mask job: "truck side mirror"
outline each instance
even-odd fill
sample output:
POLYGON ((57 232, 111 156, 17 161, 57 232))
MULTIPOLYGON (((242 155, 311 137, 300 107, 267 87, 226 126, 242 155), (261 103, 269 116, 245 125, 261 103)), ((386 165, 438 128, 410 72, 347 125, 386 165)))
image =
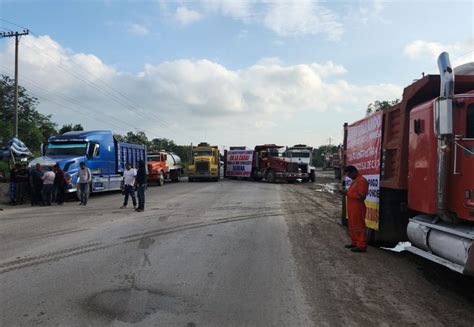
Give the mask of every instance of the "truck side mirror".
POLYGON ((451 99, 437 99, 434 104, 435 122, 435 136, 449 135, 453 133, 452 112, 453 108, 451 99))
POLYGON ((94 157, 98 157, 100 154, 100 144, 94 144, 93 158, 94 157))

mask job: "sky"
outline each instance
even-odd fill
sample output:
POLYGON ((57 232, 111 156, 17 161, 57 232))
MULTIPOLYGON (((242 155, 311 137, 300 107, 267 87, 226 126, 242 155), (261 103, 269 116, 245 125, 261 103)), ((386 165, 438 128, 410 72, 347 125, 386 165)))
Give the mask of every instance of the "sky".
MULTIPOLYGON (((343 122, 352 122, 364 117, 367 105, 376 100, 392 100, 401 97, 403 89, 424 73, 437 74, 436 56, 447 50, 454 66, 474 61, 474 1, 392 1, 370 0, 363 1, 271 0, 117 1, 109 0, 43 1, 1 0, 0 5, 0 31, 30 29, 31 35, 20 38, 19 83, 39 99, 38 111, 50 115, 57 124, 80 123, 87 129, 109 129, 117 133, 144 131, 150 139, 156 137, 172 139, 179 144, 197 143, 203 141, 222 146, 274 143, 284 145, 303 143, 314 146, 341 142, 343 122)), ((0 72, 13 77, 14 57, 14 39, 4 37, 0 42, 0 72)))

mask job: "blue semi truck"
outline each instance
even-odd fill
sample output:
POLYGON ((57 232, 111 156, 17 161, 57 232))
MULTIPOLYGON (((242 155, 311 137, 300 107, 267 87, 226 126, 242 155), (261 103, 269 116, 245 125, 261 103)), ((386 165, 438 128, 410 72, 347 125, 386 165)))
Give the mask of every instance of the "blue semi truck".
POLYGON ((60 167, 70 179, 70 184, 67 191, 69 193, 76 192, 77 174, 80 162, 84 162, 91 171, 92 175, 92 182, 90 188, 90 192, 101 192, 115 190, 120 190, 123 173, 126 163, 130 162, 133 167, 138 167, 138 160, 143 160, 146 168, 147 154, 146 145, 130 144, 117 141, 111 131, 80 131, 68 132, 62 135, 49 137, 47 144, 42 145, 42 156, 34 159, 30 164, 30 167, 34 167, 36 163, 40 163, 44 169, 58 163, 60 167))

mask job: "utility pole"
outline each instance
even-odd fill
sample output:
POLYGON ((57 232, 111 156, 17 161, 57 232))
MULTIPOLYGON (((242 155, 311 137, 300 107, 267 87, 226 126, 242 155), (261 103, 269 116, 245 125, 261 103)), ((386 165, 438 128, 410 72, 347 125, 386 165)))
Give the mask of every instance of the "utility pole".
POLYGON ((0 37, 4 38, 7 37, 15 37, 15 103, 14 124, 14 136, 18 138, 18 51, 20 35, 21 36, 30 34, 28 30, 23 30, 23 32, 4 32, 0 33, 0 37))
POLYGON ((330 136, 328 139, 328 145, 331 146, 332 139, 330 136))

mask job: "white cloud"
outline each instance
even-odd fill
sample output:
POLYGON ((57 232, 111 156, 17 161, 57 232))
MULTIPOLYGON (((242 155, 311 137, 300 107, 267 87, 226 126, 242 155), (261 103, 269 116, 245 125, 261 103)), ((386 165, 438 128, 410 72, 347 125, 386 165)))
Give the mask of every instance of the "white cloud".
POLYGON ((240 0, 236 1, 222 0, 200 0, 196 2, 202 9, 203 14, 215 14, 233 18, 248 24, 260 24, 282 37, 291 37, 303 35, 321 35, 331 40, 338 40, 343 33, 343 27, 336 14, 317 0, 240 0))
POLYGON ((375 21, 378 25, 379 23, 386 24, 391 22, 384 17, 384 11, 387 1, 383 0, 359 0, 358 4, 353 4, 352 6, 348 6, 347 9, 348 14, 345 16, 345 20, 351 22, 356 22, 368 26, 370 21, 375 21))
MULTIPOLYGON (((357 86, 340 77, 347 71, 344 67, 333 62, 292 65, 286 65, 277 58, 267 58, 242 69, 234 70, 209 60, 198 60, 184 59, 146 65, 140 74, 131 74, 119 71, 101 61, 97 56, 73 52, 64 48, 48 36, 38 37, 28 37, 22 40, 21 72, 20 83, 40 98, 39 111, 52 115, 58 123, 82 123, 87 128, 108 128, 121 133, 135 129, 142 129, 153 137, 169 137, 183 144, 204 137, 219 144, 253 144, 262 142, 299 143, 301 125, 324 120, 326 131, 314 128, 314 134, 307 134, 302 141, 313 144, 324 142, 326 135, 339 133, 344 120, 356 120, 364 114, 367 104, 377 99, 392 99, 401 96, 401 87, 389 84, 357 86), (283 134, 280 126, 285 126, 283 134)), ((14 50, 13 42, 9 41, 0 53, 0 67, 10 73, 13 66, 14 50)))
POLYGON ((271 30, 282 36, 295 36, 309 34, 316 35, 320 34, 324 35, 331 40, 338 40, 341 36, 343 32, 343 27, 335 13, 318 2, 319 1, 305 0, 291 1, 283 0, 281 1, 273 1, 268 4, 269 8, 264 19, 264 25, 271 30))
POLYGON ((183 25, 187 25, 195 22, 200 20, 203 16, 198 12, 187 8, 187 7, 183 6, 179 6, 176 10, 174 17, 179 23, 183 25))
POLYGON ((405 46, 404 51, 405 55, 414 60, 430 60, 435 64, 439 54, 445 51, 449 53, 452 65, 454 66, 458 66, 465 63, 474 61, 474 39, 465 42, 449 43, 445 44, 438 42, 419 40, 413 41, 405 46))
POLYGON ((133 23, 128 26, 128 33, 132 35, 139 36, 144 36, 148 34, 149 34, 149 32, 148 28, 144 25, 133 23))
POLYGON ((200 0, 201 4, 205 10, 212 13, 216 13, 231 17, 233 18, 246 20, 252 17, 255 13, 255 6, 258 2, 255 0, 238 0, 234 1, 224 0, 200 0))

